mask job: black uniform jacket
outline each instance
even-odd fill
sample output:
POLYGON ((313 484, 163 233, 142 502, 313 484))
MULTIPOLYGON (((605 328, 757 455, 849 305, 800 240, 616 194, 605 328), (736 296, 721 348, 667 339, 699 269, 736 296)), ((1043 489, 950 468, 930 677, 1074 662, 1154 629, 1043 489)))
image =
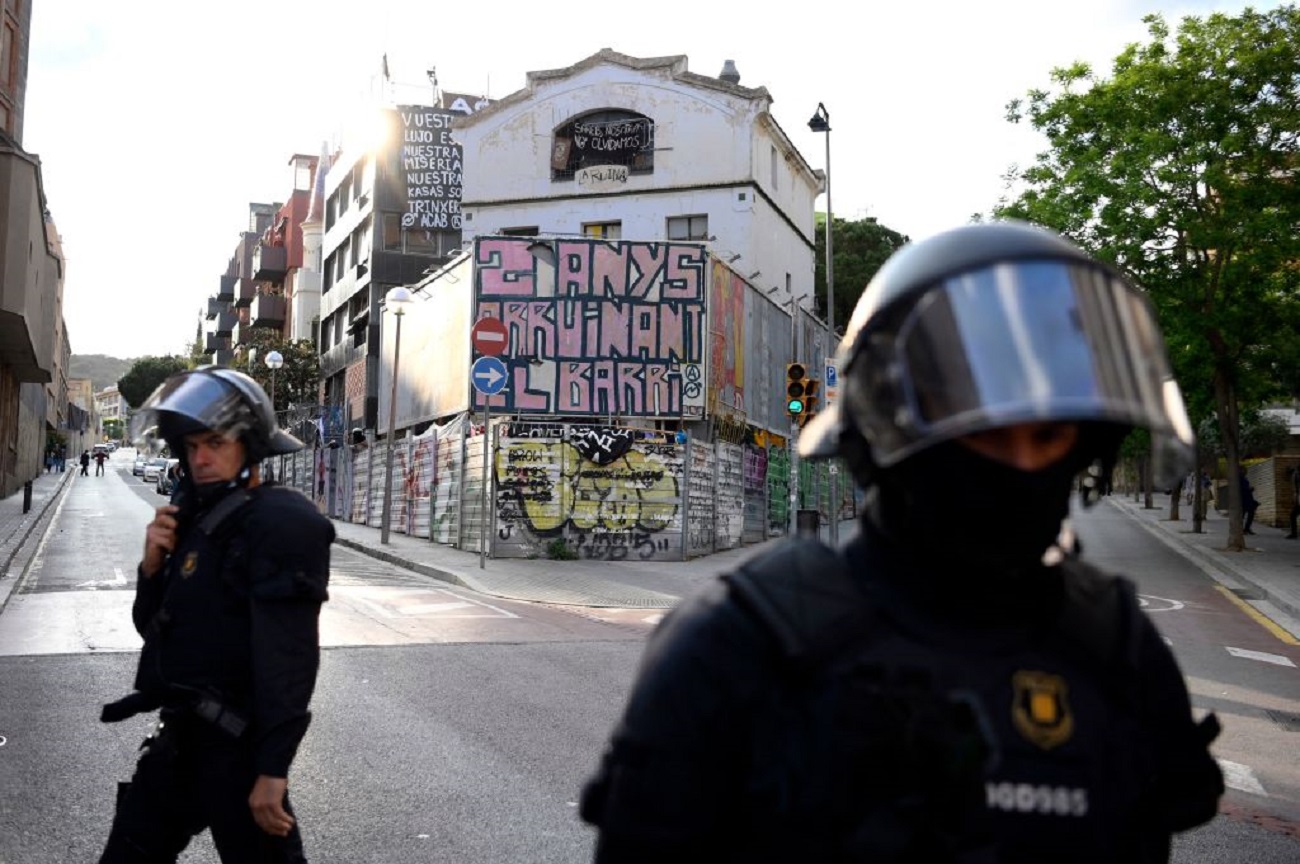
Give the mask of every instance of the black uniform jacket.
MULTIPOLYGON (((256 773, 284 778, 310 722, 309 706, 319 666, 319 610, 326 599, 333 526, 301 493, 267 483, 249 492, 247 501, 208 533, 201 528, 204 512, 186 520, 177 547, 162 570, 152 578, 139 578, 133 613, 134 624, 145 640, 136 677, 136 690, 159 696, 165 704, 182 707, 197 693, 214 697, 249 723, 245 735, 253 748, 256 773)), ((228 494, 245 495, 239 488, 228 494)))
MULTIPOLYGON (((599 828, 596 861, 819 861, 1141 862, 1167 860, 1170 834, 1213 817, 1222 778, 1192 717, 1187 690, 1174 658, 1127 588, 1112 656, 1069 636, 1061 622, 1066 589, 1076 577, 1101 592, 1128 585, 1087 568, 1042 567, 1013 589, 932 572, 868 529, 847 549, 847 583, 866 598, 856 637, 836 645, 830 656, 791 663, 784 641, 724 579, 672 611, 652 636, 626 710, 596 775, 584 790, 582 817, 599 828)), ((782 547, 745 570, 813 570, 782 547)), ((792 595, 786 605, 815 602, 820 573, 802 572, 810 593, 792 595)))

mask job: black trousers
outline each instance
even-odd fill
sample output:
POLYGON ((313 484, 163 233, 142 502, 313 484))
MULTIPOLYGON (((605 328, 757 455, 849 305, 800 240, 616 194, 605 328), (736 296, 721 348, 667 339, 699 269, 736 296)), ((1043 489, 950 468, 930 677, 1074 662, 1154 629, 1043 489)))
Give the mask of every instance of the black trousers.
MULTIPOLYGON (((192 838, 208 828, 221 859, 226 864, 307 864, 297 824, 284 839, 264 833, 253 820, 248 800, 255 778, 250 747, 245 742, 232 740, 203 721, 184 716, 168 717, 165 711, 161 731, 147 739, 132 780, 120 790, 115 818, 100 864, 173 864, 192 838)), ((286 797, 285 808, 293 814, 286 797)))

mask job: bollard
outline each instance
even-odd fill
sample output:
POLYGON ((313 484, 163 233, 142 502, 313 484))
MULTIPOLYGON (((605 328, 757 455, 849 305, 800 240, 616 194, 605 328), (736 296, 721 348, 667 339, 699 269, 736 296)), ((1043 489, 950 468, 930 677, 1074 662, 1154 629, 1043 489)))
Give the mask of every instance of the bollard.
POLYGON ((23 505, 22 512, 25 514, 30 511, 32 502, 32 493, 33 489, 32 485, 32 481, 25 482, 23 489, 23 505))
POLYGON ((796 526, 797 536, 818 539, 820 531, 820 512, 815 509, 799 509, 796 513, 796 526))

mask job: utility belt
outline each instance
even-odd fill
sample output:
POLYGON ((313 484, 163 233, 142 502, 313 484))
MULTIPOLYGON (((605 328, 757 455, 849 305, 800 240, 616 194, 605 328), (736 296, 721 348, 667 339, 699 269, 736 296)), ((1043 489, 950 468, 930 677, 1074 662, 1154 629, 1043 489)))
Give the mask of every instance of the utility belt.
POLYGON ((119 722, 140 714, 162 709, 166 720, 167 713, 179 718, 195 718, 212 727, 232 739, 240 739, 248 728, 248 720, 228 704, 206 692, 200 691, 186 691, 167 693, 148 693, 136 691, 116 701, 104 705, 101 712, 101 722, 110 723, 119 722))

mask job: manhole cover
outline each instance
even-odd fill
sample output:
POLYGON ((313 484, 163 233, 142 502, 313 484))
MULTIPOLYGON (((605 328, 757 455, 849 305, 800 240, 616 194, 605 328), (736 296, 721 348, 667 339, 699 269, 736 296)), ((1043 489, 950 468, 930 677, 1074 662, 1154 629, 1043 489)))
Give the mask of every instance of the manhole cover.
POLYGON ((1286 712, 1275 710, 1265 709, 1265 714, 1276 723, 1289 731, 1296 732, 1300 732, 1300 714, 1286 712))

